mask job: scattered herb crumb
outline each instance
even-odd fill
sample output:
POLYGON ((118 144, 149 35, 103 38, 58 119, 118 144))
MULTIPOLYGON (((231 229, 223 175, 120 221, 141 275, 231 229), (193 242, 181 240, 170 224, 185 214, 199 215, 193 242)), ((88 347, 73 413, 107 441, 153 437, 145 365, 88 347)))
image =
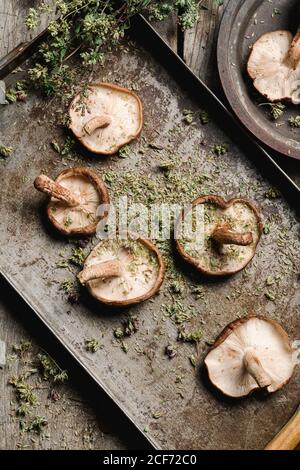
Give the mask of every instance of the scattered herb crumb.
POLYGON ((17 81, 14 87, 9 88, 6 92, 5 98, 9 103, 13 103, 18 102, 16 101, 22 102, 26 101, 28 88, 28 83, 24 80, 20 80, 18 81, 17 81))
POLYGON ((55 152, 60 153, 61 150, 59 145, 56 141, 52 141, 51 144, 52 147, 54 151, 57 151, 55 152))
POLYGON ((32 349, 32 343, 29 341, 24 341, 24 340, 19 343, 21 344, 14 344, 12 347, 13 352, 17 354, 19 358, 23 359, 25 355, 31 351, 32 349))
POLYGON ((175 163, 173 161, 169 160, 170 161, 164 161, 159 164, 159 169, 162 171, 166 171, 164 172, 168 171, 175 166, 175 163))
POLYGON ((279 102, 275 103, 262 103, 258 106, 268 106, 270 111, 270 116, 271 116, 273 120, 278 120, 284 113, 286 109, 286 107, 283 103, 279 102))
POLYGON ((265 194, 265 198, 270 199, 277 199, 281 197, 281 194, 279 190, 275 188, 270 188, 265 194))
POLYGON ((85 348, 88 352, 95 353, 101 348, 99 341, 94 338, 87 338, 89 339, 85 339, 85 348))
POLYGON ((193 287, 191 291, 193 295, 194 295, 197 300, 204 298, 205 293, 203 287, 201 286, 197 286, 193 287))
POLYGON ((267 299, 271 301, 275 301, 275 296, 274 294, 270 292, 266 292, 265 295, 267 299))
POLYGON ((189 360, 191 364, 195 369, 196 365, 196 358, 194 354, 193 354, 189 356, 189 360))
POLYGON ((32 386, 25 382, 24 380, 24 376, 19 376, 21 377, 12 377, 9 381, 8 383, 14 388, 17 400, 22 403, 24 404, 24 403, 31 406, 35 405, 37 402, 37 397, 33 390, 32 386))
POLYGON ((279 9, 275 7, 272 12, 272 17, 274 17, 280 15, 281 15, 281 11, 279 9))
POLYGON ((193 123, 194 121, 194 112, 190 110, 184 109, 182 115, 183 113, 183 119, 185 123, 189 125, 193 123))
POLYGON ((34 432, 37 434, 41 434, 43 428, 48 424, 46 419, 45 418, 40 416, 36 416, 27 427, 26 430, 28 432, 34 432))
POLYGON ((86 256, 82 248, 77 247, 72 249, 72 254, 70 260, 73 264, 79 267, 82 267, 83 264, 86 256))
POLYGON ((68 227, 72 225, 73 221, 71 217, 69 216, 67 216, 64 221, 65 228, 66 227, 68 227))
POLYGON ((299 128, 300 126, 300 115, 295 116, 297 117, 291 117, 288 122, 289 122, 289 125, 294 128, 299 128))
POLYGON ((114 330, 114 335, 116 339, 120 339, 124 338, 124 333, 123 328, 119 327, 114 330))
POLYGON ((6 146, 0 145, 0 156, 5 157, 3 158, 8 158, 13 152, 13 148, 9 146, 6 146))
POLYGON ((40 363, 44 380, 53 380, 53 382, 58 383, 62 383, 68 380, 68 375, 66 370, 62 370, 58 365, 53 358, 52 358, 46 353, 39 353, 37 357, 40 363))
POLYGON ((177 347, 172 344, 170 344, 166 346, 165 351, 165 355, 167 355, 169 359, 172 359, 176 357, 177 355, 177 347))
POLYGON ((121 158, 128 158, 130 155, 130 146, 128 145, 123 146, 120 150, 119 149, 118 156, 121 158))
POLYGON ((158 411, 152 413, 152 418, 156 420, 157 420, 162 416, 162 412, 158 411))
POLYGON ((187 333, 184 329, 179 328, 178 333, 178 341, 186 342, 191 343, 199 343, 202 338, 202 332, 199 330, 187 333))
POLYGON ((202 125, 205 125, 209 123, 210 122, 210 118, 208 112, 206 111, 201 111, 200 114, 200 120, 202 125))
POLYGON ((228 151, 228 146, 225 144, 214 144, 212 148, 213 152, 218 156, 221 156, 227 153, 228 151))
POLYGON ((184 290, 182 283, 177 280, 175 280, 170 283, 170 291, 175 294, 182 294, 184 290))

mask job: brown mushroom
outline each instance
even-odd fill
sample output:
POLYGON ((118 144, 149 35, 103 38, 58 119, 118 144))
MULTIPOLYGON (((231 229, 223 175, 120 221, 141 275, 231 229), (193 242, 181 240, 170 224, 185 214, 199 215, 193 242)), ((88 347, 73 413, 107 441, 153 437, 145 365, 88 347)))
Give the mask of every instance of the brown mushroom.
POLYGON ((34 184, 36 189, 50 196, 50 200, 47 209, 48 218, 58 231, 66 235, 90 235, 96 232, 97 225, 101 219, 107 215, 106 210, 102 216, 97 215, 97 209, 102 204, 109 204, 109 197, 107 189, 103 181, 95 172, 88 168, 81 167, 64 170, 54 181, 44 175, 40 175, 35 179, 34 184))
POLYGON ((294 353, 287 334, 280 324, 273 320, 253 315, 245 318, 236 320, 225 328, 204 360, 210 380, 224 395, 237 398, 245 396, 257 389, 262 389, 270 393, 275 392, 283 387, 291 378, 295 367, 294 353))
POLYGON ((267 33, 261 36, 254 44, 248 62, 247 69, 250 76, 253 79, 255 88, 271 102, 283 100, 288 100, 299 99, 298 92, 300 76, 300 28, 295 37, 288 31, 280 30, 267 33))
POLYGON ((164 274, 164 263, 161 255, 159 251, 150 241, 140 237, 136 239, 123 239, 119 236, 114 239, 107 239, 100 241, 92 251, 85 261, 83 270, 78 274, 78 278, 82 284, 86 286, 91 294, 99 301, 109 305, 118 306, 126 306, 140 303, 152 297, 158 290, 163 282, 164 274))
POLYGON ((86 92, 76 95, 71 104, 69 109, 70 121, 70 127, 74 134, 85 147, 90 151, 97 154, 109 155, 115 153, 122 147, 138 137, 143 127, 143 107, 140 99, 136 94, 129 90, 120 86, 108 83, 100 83, 89 86, 86 92))
POLYGON ((182 216, 178 219, 175 229, 176 245, 181 256, 203 274, 211 276, 224 276, 233 274, 238 272, 245 268, 255 255, 257 245, 260 239, 262 232, 262 224, 259 212, 254 205, 245 199, 237 198, 226 201, 219 196, 212 195, 200 197, 192 203, 192 211, 199 205, 204 205, 204 215, 203 240, 193 240, 182 238, 179 231, 184 219, 182 216))

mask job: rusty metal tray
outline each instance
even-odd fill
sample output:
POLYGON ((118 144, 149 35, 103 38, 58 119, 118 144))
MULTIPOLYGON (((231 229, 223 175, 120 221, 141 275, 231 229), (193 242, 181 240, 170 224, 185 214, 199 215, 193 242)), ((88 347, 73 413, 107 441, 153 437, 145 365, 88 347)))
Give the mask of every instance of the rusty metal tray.
MULTIPOLYGON (((294 339, 299 338, 299 287, 296 274, 299 261, 298 219, 296 212, 299 207, 299 190, 268 154, 253 142, 222 104, 170 49, 142 17, 137 17, 131 31, 134 41, 127 50, 112 53, 103 68, 95 68, 93 79, 110 80, 136 89, 144 102, 146 125, 140 140, 132 144, 129 158, 102 158, 85 154, 79 147, 73 154, 62 156, 51 150, 50 141, 63 142, 66 136, 57 123, 61 110, 57 100, 43 101, 41 97, 31 93, 27 102, 1 108, 0 133, 2 144, 14 146, 14 155, 0 162, 1 182, 1 250, 0 259, 1 273, 32 308, 37 316, 155 447, 165 449, 261 449, 291 415, 299 400, 299 368, 284 390, 268 398, 253 396, 241 401, 232 401, 221 396, 209 385, 202 364, 209 345, 227 323, 254 310, 280 321, 294 339), (41 170, 54 178, 64 167, 82 165, 89 165, 105 177, 113 200, 125 189, 130 201, 143 202, 148 193, 158 201, 185 202, 203 193, 219 193, 226 197, 242 195, 254 200, 262 209, 269 234, 263 237, 257 256, 247 270, 225 281, 208 282, 181 265, 172 249, 172 243, 160 244, 170 265, 166 280, 159 295, 153 300, 130 310, 115 311, 97 304, 83 293, 79 304, 71 306, 60 288, 60 282, 67 278, 74 279, 75 268, 57 269, 70 256, 73 244, 53 233, 45 221, 44 198, 33 190, 32 181, 41 170), (163 354, 168 342, 176 342, 178 328, 171 310, 179 302, 190 316, 185 328, 192 330, 201 328, 204 336, 197 349, 191 344, 178 344, 178 356, 171 361, 163 354), (139 318, 139 331, 125 341, 129 350, 126 355, 114 337, 113 331, 129 312, 139 318), (85 351, 84 340, 89 337, 99 338, 104 348, 92 354, 85 351), (157 169, 161 162, 172 159, 175 164, 167 173, 157 169), (182 119, 185 108, 194 112, 194 122, 189 125, 182 119), (214 144, 226 144, 229 152, 218 156, 214 153, 214 144), (199 118, 199 109, 209 111, 210 121, 204 126, 199 118), (274 199, 266 197, 271 187, 281 190, 283 195, 274 199), (192 367, 189 358, 193 354, 196 358, 196 368, 192 367), (274 297, 266 295, 271 290, 274 297)), ((74 59, 73 65, 79 85, 92 78, 74 59)), ((12 74, 6 78, 7 84, 17 79, 19 74, 12 74)))
POLYGON ((299 114, 297 105, 288 105, 284 117, 275 122, 270 117, 267 106, 258 106, 266 101, 255 89, 251 80, 247 75, 246 66, 252 44, 264 33, 285 28, 295 33, 299 25, 299 2, 295 0, 275 0, 271 2, 262 0, 240 0, 229 2, 223 16, 218 39, 218 60, 219 72, 223 88, 233 110, 244 125, 264 144, 282 154, 300 160, 300 137, 298 129, 293 129, 288 123, 288 119, 299 114))

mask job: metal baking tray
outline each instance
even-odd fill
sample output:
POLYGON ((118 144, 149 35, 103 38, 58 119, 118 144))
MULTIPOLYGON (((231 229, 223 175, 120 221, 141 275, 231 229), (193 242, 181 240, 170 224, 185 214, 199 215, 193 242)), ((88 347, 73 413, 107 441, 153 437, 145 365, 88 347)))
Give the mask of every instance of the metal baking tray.
MULTIPOLYGON (((0 133, 2 144, 14 146, 14 155, 0 162, 1 182, 1 252, 0 257, 1 273, 30 306, 38 317, 130 419, 155 448, 166 449, 261 449, 291 415, 299 400, 299 369, 284 390, 268 398, 253 396, 241 401, 232 401, 218 394, 209 384, 202 363, 210 344, 228 323, 253 311, 279 320, 294 339, 299 338, 299 289, 296 272, 299 261, 298 217, 300 193, 297 187, 264 150, 260 148, 238 124, 222 104, 167 45, 143 17, 137 16, 130 31, 133 41, 126 50, 111 53, 103 67, 95 67, 93 79, 113 81, 135 89, 143 100, 145 111, 145 127, 141 139, 130 146, 130 157, 123 159, 118 157, 102 158, 88 154, 77 148, 75 157, 60 156, 51 149, 51 141, 63 142, 66 136, 63 129, 57 125, 57 115, 60 111, 57 100, 44 101, 40 96, 31 93, 26 103, 14 104, 1 108, 0 133), (83 293, 79 304, 71 306, 58 286, 66 278, 75 278, 67 269, 58 269, 58 265, 70 256, 73 244, 53 233, 45 221, 44 198, 33 189, 33 180, 41 171, 53 177, 68 166, 89 165, 106 178, 113 202, 120 191, 119 179, 128 183, 126 190, 129 200, 141 202, 147 192, 164 202, 173 197, 178 203, 205 193, 218 193, 225 197, 242 195, 255 201, 261 208, 269 234, 263 237, 256 257, 246 271, 226 280, 206 281, 180 263, 172 249, 167 257, 175 263, 158 295, 153 300, 127 311, 113 310, 96 303, 83 293), (178 354, 171 362, 164 354, 166 344, 176 342, 178 326, 172 318, 172 307, 180 302, 190 318, 185 327, 189 330, 201 329, 204 336, 197 349, 191 344, 178 344, 178 354), (129 313, 138 317, 139 330, 125 341, 129 349, 126 355, 114 337, 113 331, 129 313), (104 347, 93 355, 85 350, 84 340, 89 337, 99 338, 104 347), (183 294, 174 293, 173 273, 180 277, 183 294), (183 110, 193 111, 194 121, 190 126, 184 121, 183 110), (199 110, 209 112, 210 121, 204 126, 199 118, 199 110), (218 156, 214 150, 216 144, 228 145, 228 152, 218 156), (166 160, 173 160, 174 165, 167 173, 158 168, 166 160), (274 199, 266 197, 272 187, 281 190, 282 196, 274 199), (196 368, 192 367, 189 358, 193 354, 196 358, 196 368), (274 294, 273 302, 267 294, 270 289, 274 294)), ((74 59, 73 67, 79 85, 91 79, 91 75, 74 59)), ((17 79, 18 73, 6 77, 7 85, 17 79)), ((11 70, 11 63, 4 59, 3 68, 11 70)))
POLYGON ((218 41, 218 66, 223 88, 232 108, 242 122, 260 141, 276 151, 289 157, 300 159, 300 141, 298 129, 293 129, 288 123, 288 119, 299 114, 298 106, 286 104, 287 108, 282 118, 275 122, 270 117, 267 106, 258 106, 267 101, 255 89, 252 82, 247 73, 246 67, 252 45, 264 33, 281 29, 288 30, 295 34, 299 26, 299 2, 295 0, 275 0, 271 2, 262 0, 240 0, 229 2, 222 19, 218 41))

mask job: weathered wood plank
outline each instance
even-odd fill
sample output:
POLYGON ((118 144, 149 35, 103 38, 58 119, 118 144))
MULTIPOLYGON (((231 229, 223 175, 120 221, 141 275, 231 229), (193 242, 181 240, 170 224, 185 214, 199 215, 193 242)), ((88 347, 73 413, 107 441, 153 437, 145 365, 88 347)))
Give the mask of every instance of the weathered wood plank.
MULTIPOLYGON (((41 17, 41 21, 37 29, 33 31, 28 31, 24 22, 28 8, 34 7, 38 6, 41 2, 40 0, 0 0, 0 58, 4 56, 21 43, 32 39, 46 27, 50 20, 49 16, 45 12, 41 17)), ((43 2, 49 5, 54 5, 53 0, 46 0, 43 2)))
MULTIPOLYGON (((11 376, 18 376, 22 374, 32 366, 19 359, 8 359, 12 352, 12 346, 17 345, 24 341, 31 341, 33 350, 33 357, 35 357, 38 350, 37 338, 24 328, 20 319, 20 315, 27 317, 28 311, 17 299, 12 290, 8 289, 0 276, 0 291, 6 295, 1 295, 0 306, 0 340, 6 344, 7 354, 6 353, 7 363, 0 371, 0 388, 1 392, 0 409, 0 449, 13 449, 20 448, 43 449, 121 449, 128 448, 128 444, 121 436, 121 432, 118 428, 108 424, 110 419, 102 417, 106 413, 102 408, 99 398, 90 396, 92 392, 84 394, 78 391, 79 384, 73 374, 69 374, 71 380, 63 385, 55 386, 55 391, 58 395, 58 401, 53 400, 49 394, 53 388, 49 382, 43 380, 37 385, 36 375, 31 376, 35 388, 33 392, 38 395, 39 403, 30 409, 32 419, 37 415, 46 418, 47 424, 40 436, 33 432, 21 432, 19 425, 20 419, 16 415, 17 401, 13 388, 7 384, 11 376)), ((61 359, 52 355, 59 363, 61 359)), ((45 348, 45 337, 42 342, 45 348)))
POLYGON ((218 29, 224 8, 228 5, 229 0, 224 0, 222 7, 214 0, 203 0, 199 7, 199 20, 194 28, 185 32, 184 45, 184 59, 189 67, 206 82, 209 83, 213 80, 213 75, 217 75, 217 70, 214 64, 215 58, 215 52, 218 29))
POLYGON ((156 30, 169 45, 173 50, 177 52, 178 31, 177 30, 177 17, 175 14, 171 14, 167 20, 163 22, 155 22, 154 21, 153 26, 156 30))

